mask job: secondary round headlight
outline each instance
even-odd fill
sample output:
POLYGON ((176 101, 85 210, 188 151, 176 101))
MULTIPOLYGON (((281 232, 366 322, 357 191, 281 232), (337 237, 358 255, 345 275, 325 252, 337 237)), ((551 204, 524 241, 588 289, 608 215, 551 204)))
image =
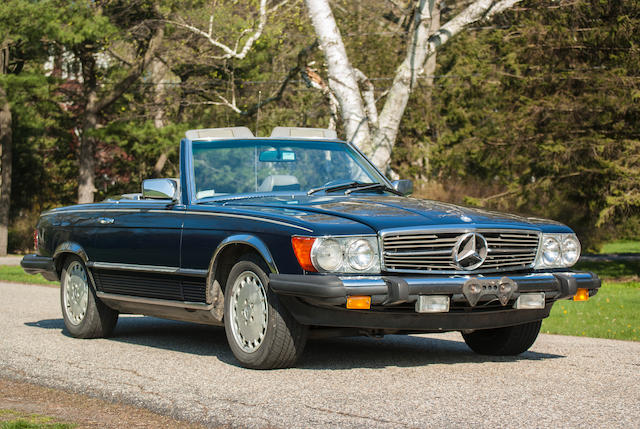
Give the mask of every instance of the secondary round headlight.
POLYGON ((563 240, 562 245, 562 261, 563 265, 570 266, 574 265, 578 260, 580 256, 580 243, 574 236, 569 236, 563 240))
POLYGON ((352 242, 348 247, 346 257, 348 264, 355 269, 363 271, 370 268, 374 260, 374 250, 368 241, 361 239, 359 239, 352 242))
POLYGON ((554 238, 549 237, 544 239, 542 247, 542 258, 545 265, 550 266, 556 265, 559 261, 561 253, 560 243, 554 238))
POLYGON ((321 269, 327 271, 333 271, 338 269, 343 264, 343 254, 341 245, 336 240, 330 239, 318 240, 316 246, 317 246, 312 253, 314 255, 317 266, 321 269))

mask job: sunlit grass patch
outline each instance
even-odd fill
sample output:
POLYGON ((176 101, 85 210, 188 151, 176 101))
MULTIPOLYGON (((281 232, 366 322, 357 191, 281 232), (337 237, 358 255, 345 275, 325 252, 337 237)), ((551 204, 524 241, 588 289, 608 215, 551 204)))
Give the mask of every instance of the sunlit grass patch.
POLYGON ((56 282, 51 282, 44 279, 40 274, 36 275, 27 274, 20 266, 8 266, 0 265, 0 280, 3 281, 21 283, 54 285, 59 284, 56 282))
POLYGON ((619 240, 613 242, 607 243, 602 246, 600 253, 606 254, 619 253, 640 253, 640 241, 624 240, 619 240))
POLYGON ((605 282, 597 295, 586 302, 558 301, 553 307, 550 317, 544 320, 541 332, 546 333, 626 340, 640 341, 640 286, 640 282, 629 282, 619 283, 605 282))
POLYGON ((4 409, 0 409, 0 429, 71 429, 76 427, 76 424, 63 423, 57 422, 54 418, 37 414, 28 414, 12 410, 4 409))

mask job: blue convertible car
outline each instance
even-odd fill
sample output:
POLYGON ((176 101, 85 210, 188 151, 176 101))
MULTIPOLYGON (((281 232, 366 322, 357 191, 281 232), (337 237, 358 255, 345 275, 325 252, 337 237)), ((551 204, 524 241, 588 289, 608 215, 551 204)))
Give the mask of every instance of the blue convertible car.
POLYGON ((555 301, 562 299, 586 300, 598 290, 601 281, 593 274, 570 271, 580 256, 580 244, 571 228, 555 222, 466 208, 444 203, 410 198, 411 181, 389 181, 351 144, 338 140, 331 130, 277 127, 269 138, 255 138, 247 128, 189 130, 180 145, 180 178, 144 180, 142 194, 131 194, 99 203, 63 207, 43 213, 37 227, 37 254, 25 256, 21 264, 25 271, 60 281, 63 321, 71 335, 82 338, 110 336, 121 312, 224 326, 231 349, 241 365, 253 368, 276 368, 294 365, 310 335, 373 335, 460 331, 470 348, 482 354, 513 355, 526 351, 535 341, 543 318, 547 317, 555 301))

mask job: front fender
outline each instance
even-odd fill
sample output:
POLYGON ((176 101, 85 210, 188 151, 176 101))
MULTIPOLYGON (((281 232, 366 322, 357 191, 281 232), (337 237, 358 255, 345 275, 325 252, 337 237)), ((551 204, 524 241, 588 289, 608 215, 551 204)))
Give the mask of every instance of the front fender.
POLYGON ((214 252, 208 268, 207 280, 206 301, 212 304, 211 314, 219 321, 222 321, 224 310, 224 295, 221 285, 216 276, 220 261, 225 252, 224 252, 229 246, 240 245, 251 247, 254 250, 262 257, 271 273, 277 274, 278 270, 274 259, 266 244, 259 238, 253 235, 247 234, 237 234, 225 238, 218 246, 214 252))

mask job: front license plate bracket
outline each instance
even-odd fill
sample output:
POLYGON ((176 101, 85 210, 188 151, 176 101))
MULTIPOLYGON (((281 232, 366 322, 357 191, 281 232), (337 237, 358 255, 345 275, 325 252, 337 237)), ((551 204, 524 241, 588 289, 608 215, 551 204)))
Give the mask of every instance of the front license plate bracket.
POLYGON ((518 290, 518 286, 515 281, 507 277, 503 277, 499 279, 489 279, 469 278, 463 285, 462 290, 463 294, 471 306, 474 307, 484 296, 494 296, 498 299, 502 306, 506 306, 507 304, 518 290))

